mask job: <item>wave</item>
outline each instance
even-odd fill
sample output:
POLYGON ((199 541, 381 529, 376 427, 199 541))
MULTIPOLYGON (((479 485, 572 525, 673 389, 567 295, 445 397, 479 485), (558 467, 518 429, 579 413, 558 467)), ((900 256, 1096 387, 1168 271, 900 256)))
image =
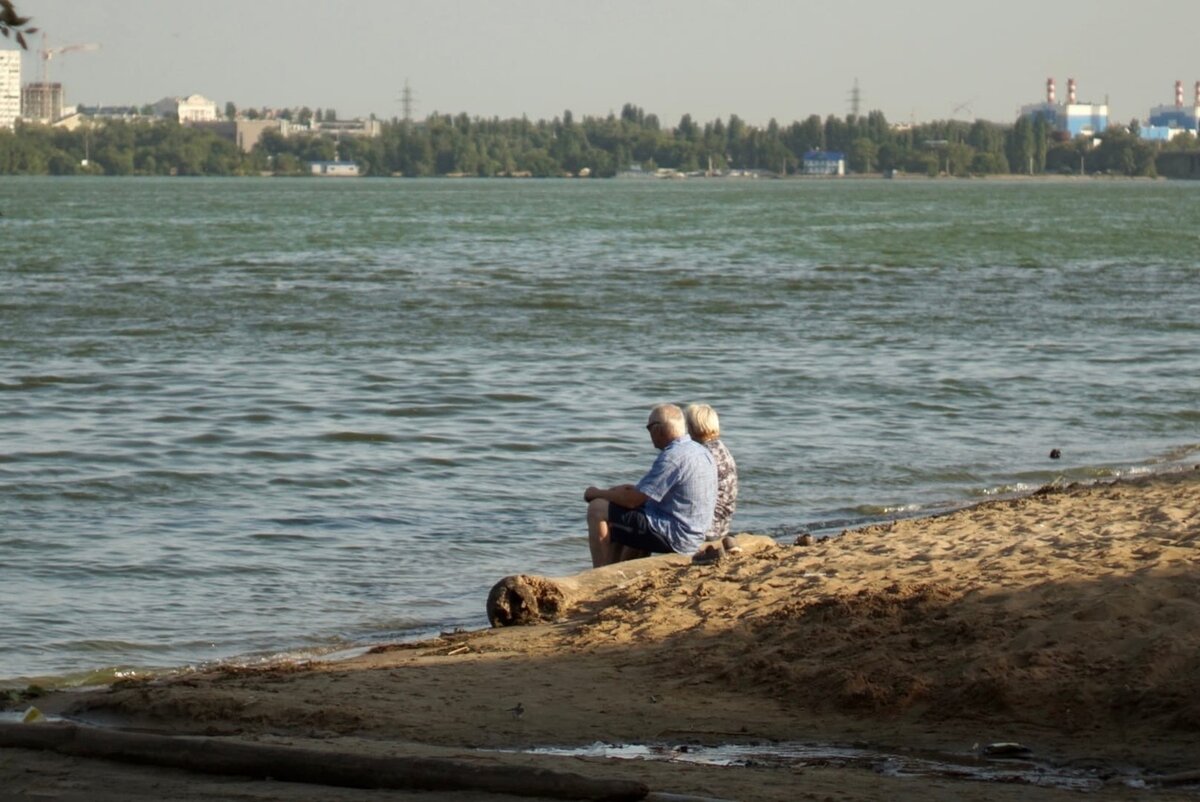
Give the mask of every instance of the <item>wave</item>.
POLYGON ((312 460, 316 456, 308 452, 288 452, 259 449, 253 449, 235 454, 235 456, 246 459, 255 460, 261 460, 275 462, 284 462, 312 460))
POLYGON ((510 393, 495 392, 497 393, 485 393, 483 396, 489 400, 504 403, 537 403, 545 400, 542 396, 523 393, 508 392, 510 393))
POLYGON ((62 384, 93 384, 95 380, 89 377, 73 377, 48 374, 46 375, 18 376, 15 383, 8 383, 0 381, 0 392, 30 390, 62 384))

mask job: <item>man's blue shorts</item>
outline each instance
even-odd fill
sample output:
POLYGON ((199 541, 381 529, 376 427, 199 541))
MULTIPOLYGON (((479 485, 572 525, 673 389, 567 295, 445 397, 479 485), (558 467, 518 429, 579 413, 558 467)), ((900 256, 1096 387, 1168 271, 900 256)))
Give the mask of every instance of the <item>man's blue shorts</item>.
POLYGON ((661 536, 653 531, 642 508, 631 509, 609 502, 608 509, 609 534, 612 541, 631 548, 654 553, 670 553, 674 550, 661 536))

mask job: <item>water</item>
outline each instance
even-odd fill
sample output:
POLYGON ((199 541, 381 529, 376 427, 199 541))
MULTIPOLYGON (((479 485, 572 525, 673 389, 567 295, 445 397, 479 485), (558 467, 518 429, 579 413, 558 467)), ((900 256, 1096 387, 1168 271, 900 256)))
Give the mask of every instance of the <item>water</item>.
POLYGON ((689 744, 612 744, 597 742, 588 746, 567 748, 545 747, 529 749, 527 753, 560 756, 673 762, 726 767, 772 767, 799 771, 808 766, 869 769, 884 777, 901 778, 948 779, 1011 784, 1015 783, 1091 793, 1115 785, 1144 790, 1155 782, 1154 778, 1146 779, 1143 771, 1130 766, 1106 764, 1086 759, 1084 768, 1057 764, 1028 755, 1018 758, 988 758, 975 751, 955 753, 881 751, 866 745, 793 742, 776 742, 709 746, 689 744))
POLYGON ((587 566, 583 487, 636 480, 654 456, 641 424, 652 403, 706 401, 716 408, 742 476, 736 528, 789 537, 884 516, 942 508, 1065 478, 1084 479, 1195 461, 1200 441, 1196 381, 1200 336, 1200 184, 1154 182, 788 181, 542 181, 0 178, 0 680, 73 682, 234 657, 340 649, 455 625, 484 626, 483 601, 492 582, 509 573, 570 574, 587 566))

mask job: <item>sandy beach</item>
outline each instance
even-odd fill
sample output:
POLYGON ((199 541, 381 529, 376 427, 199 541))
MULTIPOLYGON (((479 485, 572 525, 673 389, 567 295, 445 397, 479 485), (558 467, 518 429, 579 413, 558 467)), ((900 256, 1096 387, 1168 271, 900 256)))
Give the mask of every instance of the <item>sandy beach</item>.
MULTIPOLYGON (((1200 769, 1200 469, 1128 480, 1043 489, 1023 498, 992 501, 936 518, 902 520, 795 547, 743 534, 743 552, 702 567, 680 557, 660 557, 580 575, 585 592, 555 623, 446 634, 432 641, 383 647, 346 661, 217 671, 9 701, 8 710, 39 709, 83 722, 153 732, 367 755, 447 756, 476 764, 537 766, 591 777, 638 780, 654 791, 743 800, 827 799, 1048 800, 1080 798, 1066 783, 1029 781, 1040 771, 1075 776, 1096 799, 1200 798, 1200 779, 1158 789, 1153 780, 1200 769), (822 747, 807 758, 754 758, 749 766, 690 763, 709 746, 798 744, 822 747), (533 747, 586 747, 594 743, 660 745, 674 760, 623 760, 593 756, 528 754, 533 747), (1021 745, 1008 760, 985 753, 999 742, 1021 745), (859 759, 836 752, 833 745, 859 749, 859 759), (992 772, 993 782, 971 777, 972 769, 992 772)), ((7 799, 389 799, 411 794, 202 775, 25 749, 0 749, 0 793, 7 799)), ((422 799, 476 799, 479 792, 423 793, 422 799)))

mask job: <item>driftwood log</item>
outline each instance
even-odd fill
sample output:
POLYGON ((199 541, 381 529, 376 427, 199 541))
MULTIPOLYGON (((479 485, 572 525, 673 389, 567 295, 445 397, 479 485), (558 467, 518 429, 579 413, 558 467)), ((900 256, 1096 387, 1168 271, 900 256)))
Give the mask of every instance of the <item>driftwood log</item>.
POLYGON ((0 723, 0 747, 48 750, 67 755, 181 769, 210 774, 231 775, 345 787, 442 791, 459 790, 576 800, 642 800, 650 790, 637 781, 596 779, 572 773, 522 766, 486 765, 460 760, 425 757, 381 757, 294 747, 223 740, 218 738, 134 733, 66 723, 0 723))
MULTIPOLYGON (((520 574, 504 577, 491 588, 486 605, 488 619, 493 627, 524 625, 560 620, 571 608, 582 602, 599 600, 637 577, 668 565, 692 566, 689 555, 665 554, 587 570, 573 576, 554 578, 520 574)), ((724 555, 723 560, 735 560, 753 552, 777 546, 770 537, 742 534, 734 538, 742 553, 724 555)), ((695 571, 711 567, 696 565, 695 571)))
POLYGON ((1147 778, 1148 782, 1163 786, 1170 786, 1187 785, 1200 783, 1200 770, 1190 770, 1176 773, 1147 778))

